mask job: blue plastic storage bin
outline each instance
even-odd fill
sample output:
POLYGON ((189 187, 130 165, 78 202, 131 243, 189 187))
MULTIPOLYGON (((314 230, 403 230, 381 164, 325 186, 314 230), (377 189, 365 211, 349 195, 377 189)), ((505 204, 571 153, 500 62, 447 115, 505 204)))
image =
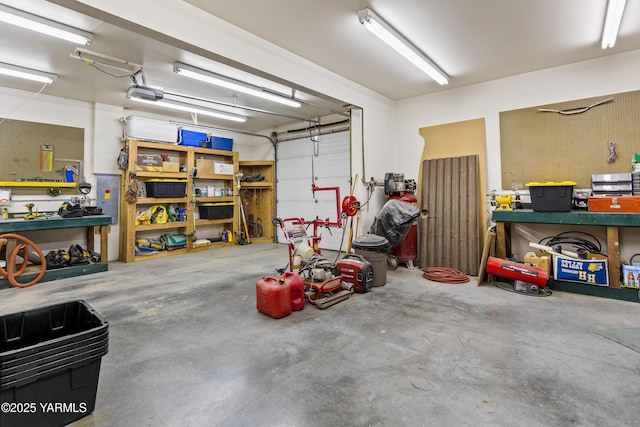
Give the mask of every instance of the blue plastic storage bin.
POLYGON ((207 134, 203 132, 199 132, 182 129, 179 135, 179 143, 180 145, 200 147, 206 147, 208 140, 207 134))
POLYGON ((210 148, 215 149, 221 150, 232 151, 233 149, 233 138, 227 138, 215 136, 210 136, 209 142, 210 148))

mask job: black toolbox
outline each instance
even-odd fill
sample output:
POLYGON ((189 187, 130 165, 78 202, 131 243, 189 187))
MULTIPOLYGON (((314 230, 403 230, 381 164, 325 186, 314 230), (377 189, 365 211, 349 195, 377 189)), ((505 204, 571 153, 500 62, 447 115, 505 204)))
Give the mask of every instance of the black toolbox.
POLYGON ((147 197, 166 198, 178 198, 186 196, 186 188, 187 182, 184 180, 158 179, 153 179, 145 181, 146 193, 147 197))
POLYGON ((222 202, 220 203, 200 203, 198 206, 199 211, 200 219, 221 219, 232 218, 234 214, 234 202, 222 202))

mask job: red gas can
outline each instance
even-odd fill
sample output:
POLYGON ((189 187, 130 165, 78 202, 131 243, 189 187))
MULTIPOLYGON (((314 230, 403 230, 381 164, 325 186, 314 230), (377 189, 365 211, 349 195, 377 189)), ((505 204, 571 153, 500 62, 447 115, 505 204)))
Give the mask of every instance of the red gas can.
POLYGON ((296 311, 304 309, 305 299, 304 286, 304 282, 302 278, 296 273, 291 272, 287 271, 281 276, 279 280, 283 281, 289 286, 291 294, 292 304, 292 310, 296 311))
POLYGON ((292 311, 292 305, 291 290, 284 280, 272 277, 264 277, 256 282, 256 304, 258 311, 277 319, 289 315, 292 311))

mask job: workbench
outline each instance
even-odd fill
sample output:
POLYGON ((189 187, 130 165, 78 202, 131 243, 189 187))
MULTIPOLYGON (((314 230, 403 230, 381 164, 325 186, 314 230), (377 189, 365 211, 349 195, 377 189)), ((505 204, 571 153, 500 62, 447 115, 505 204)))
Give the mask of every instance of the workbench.
MULTIPOLYGON (((50 281, 70 277, 101 272, 108 270, 108 236, 112 220, 110 216, 98 215, 72 218, 59 218, 27 220, 23 219, 14 219, 0 220, 0 234, 11 233, 20 234, 27 232, 75 228, 86 228, 86 249, 92 250, 101 254, 101 263, 73 266, 58 269, 48 270, 40 282, 50 281), (96 251, 95 244, 95 234, 100 235, 100 248, 96 251)), ((6 278, 0 278, 0 288, 12 287, 6 278)), ((35 273, 29 273, 28 271, 19 277, 21 282, 26 282, 30 274, 35 277, 35 273)), ((35 244, 38 244, 37 239, 33 239, 35 244)), ((9 255, 7 251, 7 259, 9 255)))
POLYGON ((550 287, 560 290, 610 298, 634 301, 639 301, 638 289, 621 288, 620 268, 619 227, 640 227, 640 213, 610 213, 581 211, 559 212, 538 212, 528 209, 518 209, 513 211, 501 210, 493 210, 492 219, 496 224, 496 257, 505 258, 511 256, 511 225, 515 223, 546 224, 581 226, 601 226, 606 227, 609 276, 609 287, 594 286, 577 283, 557 281, 550 279, 550 287))

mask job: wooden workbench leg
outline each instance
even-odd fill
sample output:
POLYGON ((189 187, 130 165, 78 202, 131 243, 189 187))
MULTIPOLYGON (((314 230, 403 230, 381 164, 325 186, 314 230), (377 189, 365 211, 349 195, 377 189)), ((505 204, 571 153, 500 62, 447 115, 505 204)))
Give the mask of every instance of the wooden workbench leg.
POLYGON ((104 225, 99 227, 100 237, 100 246, 101 262, 107 264, 108 262, 108 237, 110 230, 110 225, 104 225))
POLYGON ((609 281, 610 287, 615 288, 620 288, 621 284, 620 277, 620 267, 619 244, 619 232, 618 227, 607 227, 607 235, 608 257, 609 281))
POLYGON ((496 257, 501 258, 506 258, 511 255, 511 223, 497 222, 496 225, 496 257))
POLYGON ((90 226, 88 227, 87 228, 87 237, 86 235, 87 241, 87 249, 90 250, 95 251, 95 238, 94 236, 97 232, 97 228, 94 226, 90 226))

